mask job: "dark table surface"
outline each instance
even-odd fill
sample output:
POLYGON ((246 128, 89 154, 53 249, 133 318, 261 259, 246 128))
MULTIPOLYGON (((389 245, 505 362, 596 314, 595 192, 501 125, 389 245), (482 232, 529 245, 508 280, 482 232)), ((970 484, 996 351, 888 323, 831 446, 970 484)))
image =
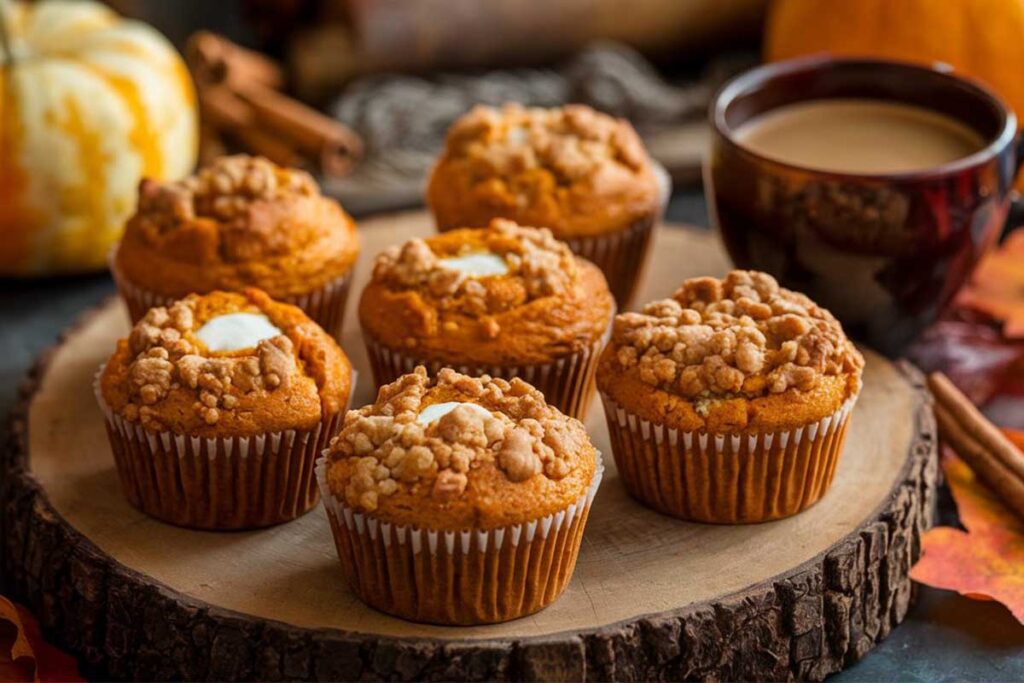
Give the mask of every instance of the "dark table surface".
MULTIPOLYGON (((845 681, 1024 681, 1024 627, 1015 621, 1006 609, 996 603, 972 601, 952 593, 922 587, 918 599, 903 624, 858 663, 833 678, 845 681)), ((31 281, 0 280, 0 414, 6 414, 14 402, 18 383, 38 353, 54 342, 59 332, 71 323, 81 312, 115 291, 108 275, 31 281)), ((675 194, 668 210, 668 220, 700 226, 709 225, 703 197, 698 191, 688 191, 675 194)), ((955 507, 945 492, 940 498, 940 523, 956 525, 955 507)))

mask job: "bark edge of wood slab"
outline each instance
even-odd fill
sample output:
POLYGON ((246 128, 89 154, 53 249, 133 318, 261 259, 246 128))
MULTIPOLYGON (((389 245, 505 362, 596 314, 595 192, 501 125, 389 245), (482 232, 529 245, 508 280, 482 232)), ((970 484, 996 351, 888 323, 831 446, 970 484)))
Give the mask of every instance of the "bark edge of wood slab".
MULTIPOLYGON (((306 628, 254 617, 204 603, 157 582, 109 557, 58 513, 29 467, 28 411, 57 347, 42 354, 22 384, 3 453, 0 507, 5 578, 9 589, 32 608, 49 635, 81 658, 85 669, 119 678, 154 679, 403 679, 624 680, 702 678, 741 679, 819 679, 856 661, 903 619, 916 591, 907 574, 920 552, 920 533, 932 523, 937 481, 936 429, 924 377, 906 361, 896 365, 916 396, 913 435, 900 475, 887 497, 857 528, 818 555, 784 573, 718 599, 595 628, 534 637, 485 640, 381 637, 324 628, 306 628)), ((61 337, 66 338, 100 312, 100 308, 86 314, 61 337)))

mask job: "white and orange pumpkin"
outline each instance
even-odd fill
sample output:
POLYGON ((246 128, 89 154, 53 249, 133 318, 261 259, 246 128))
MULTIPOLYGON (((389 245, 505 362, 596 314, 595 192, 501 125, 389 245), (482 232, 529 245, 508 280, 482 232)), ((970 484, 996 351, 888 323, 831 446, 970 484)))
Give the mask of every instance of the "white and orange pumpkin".
POLYGON ((179 55, 167 40, 148 25, 124 19, 100 3, 78 0, 44 0, 34 3, 0 0, 0 16, 7 39, 0 46, 0 203, 0 275, 30 275, 102 269, 109 247, 119 238, 125 221, 134 209, 138 182, 142 177, 181 178, 194 168, 197 150, 197 114, 193 84, 179 55))

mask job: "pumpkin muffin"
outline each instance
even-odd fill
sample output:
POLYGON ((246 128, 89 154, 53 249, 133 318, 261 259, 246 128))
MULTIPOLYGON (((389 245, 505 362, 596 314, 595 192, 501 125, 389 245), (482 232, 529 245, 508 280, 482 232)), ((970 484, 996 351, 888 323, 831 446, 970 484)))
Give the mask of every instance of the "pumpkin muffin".
POLYGON ((539 388, 553 405, 572 417, 582 417, 589 405, 598 358, 616 308, 601 272, 593 264, 573 255, 566 245, 554 239, 549 230, 523 227, 506 220, 494 220, 488 228, 455 230, 423 240, 415 239, 389 249, 377 257, 371 280, 362 294, 358 311, 376 385, 388 384, 422 363, 434 375, 441 367, 451 367, 466 374, 521 378, 539 388))
POLYGON ((449 131, 445 147, 430 176, 426 197, 440 230, 483 226, 496 217, 551 229, 556 238, 566 241, 574 252, 596 264, 603 271, 620 309, 628 305, 646 256, 651 233, 668 196, 638 135, 627 121, 610 117, 580 104, 551 109, 529 108, 509 104, 500 109, 478 106, 455 122, 449 131))
POLYGON ((475 624, 505 621, 533 613, 551 603, 562 593, 572 576, 587 516, 603 472, 599 456, 581 424, 546 403, 541 393, 520 379, 474 378, 444 368, 433 381, 422 366, 382 388, 375 403, 347 413, 342 430, 316 468, 343 571, 356 594, 373 608, 407 619, 442 624, 475 624))
POLYGON ((831 484, 861 382, 864 360, 832 315, 803 295, 781 288, 770 275, 751 271, 732 271, 722 280, 708 277, 686 280, 671 298, 647 304, 640 312, 617 315, 611 341, 601 357, 597 380, 603 401, 618 471, 631 495, 661 512, 689 520, 720 523, 759 522, 796 514, 821 498, 831 484))
POLYGON ((239 529, 265 526, 293 519, 309 510, 319 499, 312 472, 316 459, 338 430, 352 389, 352 367, 335 341, 295 306, 275 302, 260 290, 247 289, 239 293, 214 292, 204 296, 191 295, 167 307, 154 307, 134 326, 129 337, 118 341, 116 349, 96 378, 96 395, 106 417, 107 429, 124 492, 132 505, 159 519, 183 526, 210 529, 239 529))
POLYGON ((134 324, 153 306, 166 306, 193 292, 238 291, 250 286, 260 288, 277 300, 299 306, 316 322, 339 339, 350 278, 360 245, 354 222, 334 200, 322 196, 311 176, 303 171, 279 167, 263 158, 240 155, 221 158, 181 182, 162 182, 146 179, 140 183, 137 211, 126 225, 125 233, 112 258, 111 269, 134 324))

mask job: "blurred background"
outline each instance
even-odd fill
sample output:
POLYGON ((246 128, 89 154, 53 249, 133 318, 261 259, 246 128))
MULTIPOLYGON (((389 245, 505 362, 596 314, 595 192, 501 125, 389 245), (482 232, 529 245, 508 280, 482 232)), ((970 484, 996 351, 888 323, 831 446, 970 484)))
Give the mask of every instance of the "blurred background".
MULTIPOLYGON (((225 2, 121 0, 110 3, 123 13, 152 23, 186 54, 197 78, 205 126, 201 156, 217 155, 225 144, 290 160, 287 152, 239 134, 237 120, 224 113, 211 84, 205 81, 199 61, 223 59, 212 34, 195 35, 197 27, 270 57, 280 71, 269 83, 348 126, 362 143, 358 164, 321 169, 325 188, 355 214, 419 203, 424 175, 453 119, 477 103, 499 105, 510 100, 543 107, 578 101, 631 120, 642 133, 653 155, 669 169, 678 184, 691 185, 699 181, 700 157, 707 143, 705 113, 712 93, 724 79, 757 62, 766 0, 641 0, 629 3, 628 13, 618 0, 497 0, 489 3, 472 0, 233 0, 225 2)), ((225 58, 233 66, 249 67, 245 52, 225 58)))
MULTIPOLYGON (((32 193, 30 172, 19 171, 11 161, 23 122, 14 120, 8 107, 0 129, 0 246, 0 345, 8 362, 0 364, 0 384, 13 388, 36 354, 80 312, 113 292, 105 257, 134 206, 138 175, 179 176, 221 153, 259 153, 279 163, 306 167, 357 219, 375 212, 421 205, 424 177, 450 123, 474 104, 517 101, 542 107, 577 101, 632 120, 654 156, 671 172, 676 190, 667 215, 674 220, 707 227, 708 220, 700 185, 700 161, 708 142, 707 108, 714 90, 731 75, 759 62, 767 1, 763 0, 520 0, 162 0, 109 0, 106 4, 125 17, 155 28, 170 44, 163 66, 128 65, 142 90, 163 91, 162 81, 179 80, 187 68, 187 88, 162 104, 165 110, 195 114, 198 121, 198 147, 165 143, 165 157, 176 157, 173 167, 143 169, 141 160, 113 187, 104 188, 121 213, 94 230, 58 216, 55 225, 12 208, 32 193)), ((23 88, 40 97, 56 97, 30 61, 18 61, 17 1, 0 0, 5 28, 0 33, 0 56, 10 52, 9 69, 23 69, 23 88)), ((39 160, 44 176, 61 178, 60 155, 77 150, 73 140, 39 160)), ((169 134, 157 115, 136 125, 157 142, 169 134)), ((90 213, 73 181, 66 181, 73 213, 90 213)), ((42 30, 31 38, 59 52, 62 35, 42 30)), ((92 93, 68 88, 86 106, 117 93, 92 93)), ((55 12, 76 2, 39 0, 55 12)), ((14 393, 7 392, 0 403, 5 413, 14 393)), ((53 188, 34 194, 53 196, 53 188)))

